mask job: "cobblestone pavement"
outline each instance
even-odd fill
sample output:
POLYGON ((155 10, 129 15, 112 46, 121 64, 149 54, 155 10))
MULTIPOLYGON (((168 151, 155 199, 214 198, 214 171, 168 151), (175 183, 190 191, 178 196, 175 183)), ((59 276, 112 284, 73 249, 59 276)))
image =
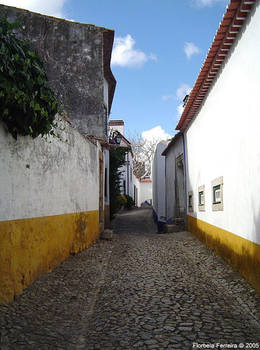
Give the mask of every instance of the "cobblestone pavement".
POLYGON ((119 214, 114 223, 115 234, 112 241, 101 241, 78 255, 72 256, 51 272, 43 276, 27 289, 11 304, 0 307, 0 349, 42 349, 46 350, 67 349, 98 349, 102 350, 111 349, 197 349, 208 348, 223 349, 236 348, 255 349, 260 348, 260 299, 242 277, 188 232, 160 235, 155 232, 150 209, 138 209, 119 214))

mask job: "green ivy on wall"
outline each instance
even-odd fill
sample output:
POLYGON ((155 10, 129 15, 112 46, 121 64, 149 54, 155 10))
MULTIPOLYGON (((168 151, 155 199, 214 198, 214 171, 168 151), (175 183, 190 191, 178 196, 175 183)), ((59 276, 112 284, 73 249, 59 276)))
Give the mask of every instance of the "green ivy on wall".
POLYGON ((10 23, 3 17, 0 21, 0 118, 6 125, 9 131, 16 140, 18 135, 29 135, 34 138, 40 135, 54 134, 53 129, 55 125, 55 114, 60 111, 60 104, 56 99, 53 91, 49 88, 47 76, 44 69, 43 63, 41 60, 30 47, 26 41, 19 39, 14 32, 21 26, 17 23, 10 23))
POLYGON ((120 197, 121 190, 120 188, 121 178, 121 174, 120 167, 125 164, 125 155, 128 151, 129 153, 129 148, 123 147, 118 147, 110 150, 110 173, 109 177, 110 187, 110 218, 113 219, 115 213, 119 210, 122 203, 120 197))

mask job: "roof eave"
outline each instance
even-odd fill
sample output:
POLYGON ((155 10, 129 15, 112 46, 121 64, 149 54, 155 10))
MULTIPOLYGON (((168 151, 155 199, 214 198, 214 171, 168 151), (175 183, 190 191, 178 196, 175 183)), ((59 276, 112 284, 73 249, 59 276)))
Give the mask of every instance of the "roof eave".
POLYGON ((231 0, 228 6, 218 29, 203 65, 191 92, 180 119, 175 129, 184 132, 197 113, 202 104, 206 98, 208 93, 227 57, 236 40, 237 35, 241 30, 245 23, 247 18, 253 7, 258 0, 231 0))
POLYGON ((162 156, 166 156, 170 149, 176 142, 180 137, 182 134, 183 133, 179 132, 175 135, 173 136, 175 137, 173 137, 168 145, 162 153, 162 156))

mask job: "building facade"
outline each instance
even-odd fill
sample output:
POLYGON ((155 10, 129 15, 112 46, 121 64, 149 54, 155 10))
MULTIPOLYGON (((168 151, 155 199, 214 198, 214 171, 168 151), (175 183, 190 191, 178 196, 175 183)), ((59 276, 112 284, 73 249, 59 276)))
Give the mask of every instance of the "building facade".
POLYGON ((124 121, 122 120, 110 120, 109 123, 109 127, 110 133, 112 138, 116 136, 116 135, 119 136, 120 140, 120 144, 117 145, 121 147, 129 148, 129 151, 126 153, 125 158, 125 164, 120 168, 121 174, 121 193, 124 194, 128 195, 134 198, 134 194, 133 171, 133 155, 131 146, 131 142, 124 136, 124 121))
POLYGON ((235 1, 231 0, 205 61, 189 97, 178 125, 177 129, 184 133, 185 140, 188 218, 188 229, 195 234, 203 241, 237 269, 259 292, 260 288, 260 198, 259 194, 260 184, 260 121, 259 117, 260 103, 259 97, 260 79, 260 6, 259 1, 235 1))
POLYGON ((165 170, 166 172, 165 165, 165 158, 162 154, 169 142, 167 141, 162 141, 157 144, 154 155, 153 159, 152 168, 152 195, 153 201, 152 199, 153 209, 153 215, 158 227, 158 231, 162 231, 163 227, 166 223, 167 219, 166 218, 166 183, 165 170))
POLYGON ((41 58, 43 60, 50 86, 56 94, 58 99, 62 102, 62 107, 66 115, 80 132, 97 137, 107 138, 107 122, 113 99, 116 82, 110 68, 110 61, 115 31, 89 24, 79 23, 58 18, 51 17, 12 7, 0 5, 0 17, 6 17, 9 22, 18 22, 22 24, 19 30, 19 36, 29 42, 31 46, 41 58))
POLYGON ((142 204, 146 203, 150 205, 152 205, 152 179, 148 178, 141 179, 137 178, 134 174, 134 197, 135 204, 137 207, 141 207, 143 205, 142 204))
POLYGON ((78 23, 41 15, 27 11, 6 6, 0 5, 0 15, 6 17, 9 22, 19 22, 23 25, 16 34, 27 40, 44 62, 50 85, 62 103, 66 117, 56 116, 60 138, 49 136, 45 139, 40 137, 33 139, 28 136, 18 136, 17 142, 6 130, 4 124, 0 121, 0 190, 1 194, 0 203, 0 304, 11 300, 43 273, 50 271, 72 253, 76 253, 97 240, 104 227, 105 205, 109 205, 108 186, 109 166, 107 122, 113 98, 116 83, 110 69, 110 63, 114 31, 90 25, 78 23))
POLYGON ((165 158, 165 184, 166 188, 165 205, 165 211, 166 221, 168 224, 172 224, 177 221, 186 221, 186 211, 185 178, 184 154, 183 151, 183 136, 181 133, 177 133, 172 139, 168 145, 162 153, 165 158))

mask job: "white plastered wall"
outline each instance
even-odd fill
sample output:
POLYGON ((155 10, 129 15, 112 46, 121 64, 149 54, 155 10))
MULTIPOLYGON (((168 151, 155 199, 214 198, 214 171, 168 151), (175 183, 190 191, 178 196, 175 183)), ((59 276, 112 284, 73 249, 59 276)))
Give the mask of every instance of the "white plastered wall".
POLYGON ((133 199, 134 197, 134 189, 133 185, 134 187, 133 180, 133 159, 132 154, 130 151, 128 154, 128 159, 129 163, 128 168, 128 179, 129 197, 130 195, 133 199))
POLYGON ((0 122, 0 217, 0 221, 64 214, 87 211, 98 210, 99 174, 98 152, 100 148, 86 139, 74 129, 65 121, 59 119, 56 133, 60 133, 61 139, 54 137, 43 138, 19 137, 17 141, 5 130, 4 125, 0 122))
POLYGON ((140 185, 139 203, 139 205, 140 205, 146 201, 149 203, 152 201, 152 182, 142 182, 141 180, 140 185))
POLYGON ((252 15, 241 34, 224 67, 197 116, 185 133, 188 170, 187 175, 188 191, 193 190, 194 196, 194 212, 189 214, 211 224, 226 230, 249 240, 260 244, 260 118, 260 100, 259 95, 260 81, 260 8, 259 3, 256 10, 252 15), (224 211, 212 211, 212 196, 211 181, 223 175, 223 195, 224 211), (198 211, 198 189, 200 185, 205 185, 205 212, 198 211))
POLYGON ((149 204, 151 200, 152 202, 152 182, 150 181, 145 181, 147 182, 140 181, 134 174, 133 179, 133 183, 136 187, 137 191, 137 201, 136 205, 140 208, 141 204, 148 200, 149 204))
POLYGON ((141 204, 139 199, 140 195, 140 182, 138 178, 133 174, 133 187, 135 187, 136 195, 135 201, 135 205, 139 207, 140 205, 141 204))
POLYGON ((165 158, 166 166, 166 211, 167 221, 171 222, 175 215, 176 208, 175 187, 175 179, 176 173, 175 169, 176 165, 176 159, 177 157, 182 155, 183 153, 183 142, 182 137, 179 137, 176 141, 170 148, 167 153, 165 158))
POLYGON ((157 146, 155 152, 153 161, 152 174, 152 192, 153 204, 153 208, 157 215, 158 221, 166 222, 166 211, 165 188, 165 157, 161 155, 167 146, 168 142, 166 141, 161 141, 157 146))
MULTIPOLYGON (((134 191, 133 172, 133 158, 132 153, 133 152, 129 151, 125 154, 125 164, 119 169, 121 172, 121 193, 124 194, 126 194, 134 198, 134 191), (125 180, 125 193, 124 192, 124 190, 123 183, 125 180)), ((129 148, 129 144, 124 141, 124 139, 122 139, 120 145, 120 147, 125 147, 129 148)))

